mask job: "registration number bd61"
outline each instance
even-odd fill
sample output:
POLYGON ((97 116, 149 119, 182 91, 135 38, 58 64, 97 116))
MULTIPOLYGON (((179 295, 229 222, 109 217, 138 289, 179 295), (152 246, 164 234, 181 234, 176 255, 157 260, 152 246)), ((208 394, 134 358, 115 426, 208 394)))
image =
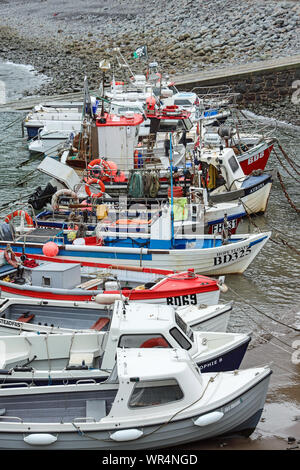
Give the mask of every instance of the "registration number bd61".
POLYGON ((248 247, 244 247, 227 251, 223 253, 218 253, 214 258, 214 266, 231 262, 235 261, 248 255, 251 253, 251 248, 249 245, 248 247))

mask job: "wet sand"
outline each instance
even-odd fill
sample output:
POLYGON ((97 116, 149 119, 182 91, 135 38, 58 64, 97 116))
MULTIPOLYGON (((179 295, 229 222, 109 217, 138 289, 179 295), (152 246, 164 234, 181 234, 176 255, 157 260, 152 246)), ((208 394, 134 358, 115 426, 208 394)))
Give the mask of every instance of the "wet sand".
MULTIPOLYGON (((182 450, 196 451, 209 450, 300 450, 300 383, 299 379, 300 371, 300 364, 293 364, 291 355, 287 352, 287 348, 277 341, 272 339, 274 345, 269 343, 255 346, 251 350, 251 343, 242 363, 241 368, 269 365, 273 371, 266 402, 260 421, 255 431, 249 438, 237 437, 230 438, 222 437, 190 444, 178 447, 182 450), (279 349, 284 347, 285 351, 279 349), (294 438, 290 443, 290 438, 294 438)), ((300 335, 293 334, 284 339, 291 344, 295 341, 300 339, 300 335)))

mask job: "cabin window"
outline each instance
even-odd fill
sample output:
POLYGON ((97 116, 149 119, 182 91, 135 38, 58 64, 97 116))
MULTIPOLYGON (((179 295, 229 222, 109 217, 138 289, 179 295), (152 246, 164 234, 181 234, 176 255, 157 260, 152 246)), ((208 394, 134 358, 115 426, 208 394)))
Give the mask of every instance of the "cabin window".
POLYGON ((42 285, 45 286, 51 286, 51 278, 43 276, 42 277, 42 285))
POLYGON ((171 337, 172 336, 183 349, 187 350, 191 349, 192 345, 188 340, 181 332, 178 328, 175 327, 170 330, 171 337))
POLYGON ((192 104, 189 100, 185 99, 176 99, 175 101, 174 99, 174 104, 180 106, 192 106, 192 104))
POLYGON ((156 347, 160 347, 169 348, 170 346, 164 337, 160 334, 132 334, 130 335, 123 335, 120 337, 118 347, 131 348, 156 347))
POLYGON ((179 316, 177 312, 175 312, 175 320, 178 326, 189 339, 193 342, 194 340, 193 330, 187 325, 180 315, 179 316))
POLYGON ((128 404, 129 408, 139 408, 144 407, 161 405, 174 402, 182 399, 184 395, 178 383, 175 379, 167 379, 169 380, 155 381, 145 381, 137 382, 135 385, 128 404))
POLYGON ((238 170, 239 166, 239 165, 234 155, 232 155, 229 159, 228 161, 231 169, 233 172, 234 173, 238 170))

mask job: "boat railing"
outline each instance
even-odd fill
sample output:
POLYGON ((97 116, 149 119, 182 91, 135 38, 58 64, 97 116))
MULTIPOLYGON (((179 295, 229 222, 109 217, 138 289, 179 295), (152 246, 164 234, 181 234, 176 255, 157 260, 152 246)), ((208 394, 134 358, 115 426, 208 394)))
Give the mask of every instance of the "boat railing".
POLYGON ((221 107, 226 106, 230 104, 237 104, 237 99, 240 95, 240 93, 233 92, 231 87, 227 85, 221 85, 219 86, 214 86, 194 87, 191 91, 197 94, 198 98, 206 107, 211 108, 218 106, 221 107))
POLYGON ((80 379, 76 381, 76 385, 85 384, 95 384, 97 383, 95 379, 80 379))
POLYGON ((243 133, 256 135, 261 136, 261 140, 274 136, 276 134, 277 126, 277 120, 266 120, 258 116, 252 115, 247 114, 247 112, 234 108, 231 110, 231 114, 228 118, 226 122, 226 126, 231 126, 236 128, 238 134, 243 134, 243 133))
POLYGON ((14 241, 18 242, 22 242, 25 247, 27 242, 27 237, 31 237, 30 243, 34 243, 33 238, 37 241, 34 242, 43 244, 46 242, 45 237, 47 237, 47 241, 51 241, 56 242, 58 246, 62 246, 65 242, 64 237, 63 235, 53 235, 49 234, 49 233, 44 235, 40 234, 37 234, 33 232, 27 232, 20 234, 16 236, 14 241))
POLYGON ((26 382, 15 382, 17 383, 11 382, 7 382, 9 383, 4 383, 0 384, 0 388, 10 388, 14 387, 21 388, 25 387, 28 388, 31 386, 26 382))
POLYGON ((0 416, 0 418, 1 420, 16 421, 23 423, 24 423, 23 419, 19 417, 9 416, 0 416))
POLYGON ((97 422, 97 420, 93 417, 77 417, 79 418, 74 418, 72 422, 72 423, 77 424, 75 423, 86 422, 97 422))

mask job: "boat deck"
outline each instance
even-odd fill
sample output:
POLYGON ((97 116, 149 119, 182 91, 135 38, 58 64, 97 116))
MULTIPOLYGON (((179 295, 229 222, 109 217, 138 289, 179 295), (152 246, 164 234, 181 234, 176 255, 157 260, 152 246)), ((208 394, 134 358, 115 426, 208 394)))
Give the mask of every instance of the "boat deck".
POLYGON ((28 243, 26 242, 37 243, 44 243, 54 238, 61 238, 62 241, 63 239, 62 230, 59 228, 43 228, 37 227, 39 228, 35 228, 31 231, 26 234, 21 235, 16 238, 16 241, 21 242, 28 243))
POLYGON ((70 423, 77 419, 82 419, 86 418, 87 421, 97 421, 109 413, 116 395, 118 384, 103 385, 104 390, 82 391, 77 392, 45 393, 37 395, 33 394, 15 395, 0 397, 0 423, 4 417, 6 423, 9 417, 20 420, 24 422, 41 423, 70 423))

